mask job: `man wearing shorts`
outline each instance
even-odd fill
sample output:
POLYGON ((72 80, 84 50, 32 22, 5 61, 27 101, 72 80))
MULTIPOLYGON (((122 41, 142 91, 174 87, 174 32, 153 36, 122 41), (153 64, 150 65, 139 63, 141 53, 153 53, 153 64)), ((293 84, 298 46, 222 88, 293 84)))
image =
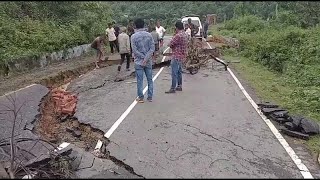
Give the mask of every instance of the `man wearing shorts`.
POLYGON ((104 60, 104 46, 106 43, 106 36, 104 35, 100 35, 102 36, 98 36, 91 44, 91 48, 95 49, 97 53, 97 58, 95 64, 97 69, 98 67, 99 69, 98 63, 104 60))

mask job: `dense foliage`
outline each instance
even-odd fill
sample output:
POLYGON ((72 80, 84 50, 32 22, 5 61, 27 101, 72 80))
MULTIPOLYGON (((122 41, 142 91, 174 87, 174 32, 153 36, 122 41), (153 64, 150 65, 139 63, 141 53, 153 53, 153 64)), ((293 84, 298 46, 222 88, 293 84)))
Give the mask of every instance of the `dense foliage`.
MULTIPOLYGON (((316 2, 281 2, 269 1, 265 2, 207 1, 148 1, 144 2, 140 1, 89 2, 69 1, 31 1, 15 2, 0 2, 0 63, 6 60, 23 56, 38 55, 45 52, 50 52, 85 43, 89 43, 98 34, 103 33, 107 23, 114 19, 120 24, 127 25, 129 19, 133 19, 139 17, 147 19, 160 20, 167 29, 171 30, 175 21, 185 15, 194 14, 200 15, 213 14, 218 14, 218 22, 222 22, 235 18, 245 16, 249 18, 238 20, 232 20, 227 23, 227 29, 238 29, 233 33, 247 33, 266 28, 266 19, 268 25, 277 24, 279 30, 283 33, 290 33, 290 28, 285 28, 290 25, 305 28, 312 27, 319 23, 320 3, 316 2), (249 26, 242 26, 243 22, 249 26), (282 28, 287 29, 282 32, 282 28)), ((253 52, 259 54, 261 61, 264 61, 265 54, 261 53, 257 48, 253 52)), ((280 65, 279 70, 283 68, 279 60, 280 65)), ((276 29, 272 31, 277 34, 276 29)), ((280 48, 278 51, 285 50, 280 48)))
POLYGON ((107 3, 95 2, 78 2, 58 1, 52 2, 48 1, 44 2, 20 2, 1 2, 0 5, 0 58, 1 62, 10 59, 26 56, 35 56, 45 52, 51 52, 79 45, 90 42, 96 35, 104 32, 107 23, 111 21, 111 15, 112 11, 107 3))
POLYGON ((132 18, 139 17, 147 19, 161 20, 165 26, 170 27, 175 20, 185 15, 194 14, 202 16, 208 14, 218 14, 218 22, 223 22, 232 18, 247 15, 255 15, 260 17, 265 20, 270 19, 276 16, 279 16, 279 13, 284 11, 289 12, 295 15, 299 15, 299 19, 291 19, 302 25, 304 27, 312 26, 320 22, 319 12, 320 14, 320 3, 316 2, 286 2, 266 1, 262 2, 246 1, 242 2, 232 1, 168 1, 164 2, 158 1, 136 1, 126 2, 124 1, 120 2, 108 2, 112 7, 114 13, 112 17, 120 23, 127 23, 127 18, 132 18))
POLYGON ((290 88, 291 92, 286 98, 290 99, 287 106, 297 108, 302 112, 316 118, 320 118, 320 81, 319 77, 320 71, 320 27, 316 26, 314 27, 304 28, 296 21, 297 17, 290 12, 286 11, 279 14, 278 18, 271 19, 267 21, 252 15, 238 17, 226 22, 224 27, 220 28, 220 33, 224 35, 236 37, 240 40, 240 54, 267 67, 272 71, 278 74, 282 79, 282 85, 290 88))

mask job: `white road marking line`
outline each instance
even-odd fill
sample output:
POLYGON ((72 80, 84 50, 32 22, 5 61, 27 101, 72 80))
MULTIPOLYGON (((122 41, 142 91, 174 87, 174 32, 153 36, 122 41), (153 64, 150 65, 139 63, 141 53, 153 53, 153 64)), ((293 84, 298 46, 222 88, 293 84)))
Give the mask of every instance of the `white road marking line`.
POLYGON ((99 139, 95 147, 95 150, 100 149, 102 145, 102 141, 100 140, 99 139))
POLYGON ((21 88, 17 90, 9 92, 1 96, 0 97, 4 97, 9 95, 13 93, 15 93, 24 89, 26 89, 33 86, 38 85, 36 84, 32 84, 30 85, 29 85, 23 88, 21 88))
POLYGON ((67 142, 64 142, 60 144, 58 148, 57 146, 57 149, 53 150, 56 152, 57 150, 61 150, 65 148, 71 144, 67 142))
MULTIPOLYGON (((135 99, 133 102, 127 109, 119 118, 112 126, 107 132, 104 136, 107 138, 109 138, 111 135, 120 124, 127 116, 135 106, 137 103, 137 102, 135 99)), ((155 81, 159 75, 162 71, 164 67, 163 66, 153 78, 152 80, 155 81)), ((145 94, 148 88, 148 86, 146 86, 143 91, 143 94, 145 94)), ((163 56, 163 58, 161 62, 165 62, 164 61, 166 57, 167 56, 163 56)), ((165 53, 169 48, 169 47, 164 51, 165 53)))
MULTIPOLYGON (((246 91, 240 82, 229 67, 227 69, 239 87, 240 89, 251 104, 260 116, 268 126, 272 132, 276 137, 280 143, 289 155, 296 165, 300 171, 300 172, 305 179, 313 179, 313 177, 307 167, 303 164, 301 160, 296 154, 292 148, 291 148, 287 142, 280 133, 269 119, 258 109, 258 105, 257 105, 246 91)), ((207 42, 207 43, 211 50, 212 49, 211 45, 207 42)), ((216 58, 219 60, 224 61, 218 58, 216 58)))

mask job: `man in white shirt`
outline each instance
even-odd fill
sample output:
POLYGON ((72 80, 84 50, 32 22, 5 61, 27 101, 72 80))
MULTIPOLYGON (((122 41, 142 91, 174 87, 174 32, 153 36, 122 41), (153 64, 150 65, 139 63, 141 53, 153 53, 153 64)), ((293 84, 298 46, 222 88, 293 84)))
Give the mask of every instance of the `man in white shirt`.
POLYGON ((122 65, 126 58, 127 62, 126 63, 126 70, 129 71, 130 65, 130 53, 131 55, 130 48, 130 39, 126 32, 127 31, 125 27, 124 27, 120 29, 120 33, 121 32, 118 37, 119 48, 120 52, 119 52, 121 57, 121 61, 118 67, 118 71, 120 71, 122 65))
POLYGON ((164 28, 160 25, 160 21, 157 21, 156 30, 156 31, 159 35, 160 38, 159 43, 161 48, 163 45, 163 38, 165 34, 166 31, 165 28, 164 28))
POLYGON ((109 22, 108 27, 106 30, 106 35, 108 38, 109 43, 111 50, 112 55, 114 52, 114 47, 116 47, 116 48, 119 53, 119 48, 117 43, 116 42, 117 38, 116 37, 114 28, 112 27, 112 23, 110 23, 109 22))
POLYGON ((186 26, 186 30, 185 30, 188 35, 188 39, 192 38, 191 37, 191 30, 189 26, 189 24, 184 25, 186 26))

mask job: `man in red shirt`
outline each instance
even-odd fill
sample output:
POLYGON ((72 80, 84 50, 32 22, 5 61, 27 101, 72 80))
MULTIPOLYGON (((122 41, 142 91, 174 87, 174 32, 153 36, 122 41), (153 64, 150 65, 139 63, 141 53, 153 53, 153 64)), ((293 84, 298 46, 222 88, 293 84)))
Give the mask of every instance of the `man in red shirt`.
POLYGON ((175 23, 176 31, 176 32, 169 45, 172 50, 172 57, 171 64, 172 74, 171 72, 172 80, 172 84, 170 90, 165 92, 166 93, 175 93, 175 91, 182 91, 182 62, 185 61, 187 54, 187 50, 188 36, 184 30, 183 22, 179 21, 175 23))

